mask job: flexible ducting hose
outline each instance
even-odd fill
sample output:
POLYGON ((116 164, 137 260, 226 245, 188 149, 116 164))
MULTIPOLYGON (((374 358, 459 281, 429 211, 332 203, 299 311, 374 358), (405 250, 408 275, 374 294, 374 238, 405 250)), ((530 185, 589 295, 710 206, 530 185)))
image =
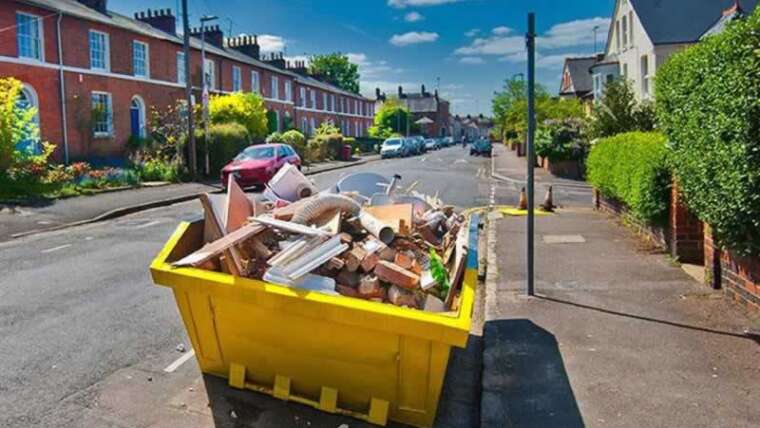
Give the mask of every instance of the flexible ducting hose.
POLYGON ((296 210, 290 222, 307 225, 329 211, 338 210, 348 213, 353 216, 357 215, 361 209, 361 206, 351 198, 338 194, 322 194, 307 202, 296 210))

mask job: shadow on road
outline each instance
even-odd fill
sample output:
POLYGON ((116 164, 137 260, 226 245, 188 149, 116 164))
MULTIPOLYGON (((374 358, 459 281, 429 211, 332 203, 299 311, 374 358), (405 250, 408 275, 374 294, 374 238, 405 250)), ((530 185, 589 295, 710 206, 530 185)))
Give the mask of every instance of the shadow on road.
POLYGON ((490 375, 483 379, 483 398, 482 407, 483 427, 505 427, 516 428, 549 427, 578 428, 585 426, 571 386, 555 336, 546 330, 526 319, 488 321, 484 327, 484 339, 487 346, 483 355, 484 371, 490 375))

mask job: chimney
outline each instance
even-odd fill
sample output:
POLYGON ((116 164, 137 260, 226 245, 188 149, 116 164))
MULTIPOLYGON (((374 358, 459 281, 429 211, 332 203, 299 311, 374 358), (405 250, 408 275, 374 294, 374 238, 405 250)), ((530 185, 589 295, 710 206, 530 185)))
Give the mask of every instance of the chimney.
POLYGON ((734 0, 733 4, 728 8, 724 10, 722 14, 723 16, 727 16, 735 14, 743 14, 743 10, 740 3, 739 4, 739 0, 734 0))
MULTIPOLYGON (((224 41, 224 34, 218 25, 204 27, 205 33, 205 41, 210 44, 223 49, 224 41)), ((191 29, 191 36, 200 39, 201 37, 201 27, 191 29)))
POLYGON ((77 1, 87 7, 97 11, 103 14, 107 14, 107 0, 79 0, 77 1))
POLYGON ((257 40, 257 36, 242 35, 238 37, 226 39, 226 46, 236 50, 248 56, 256 59, 260 59, 260 47, 257 40))
POLYGON ((276 67, 285 70, 287 67, 286 61, 284 60, 283 53, 271 53, 268 58, 267 56, 262 57, 263 61, 276 67))
POLYGON ((403 89, 401 85, 399 85, 398 88, 398 95, 399 99, 403 98, 404 96, 403 89))
POLYGON ((176 21, 175 17, 172 13, 171 9, 161 9, 154 11, 149 9, 145 12, 135 13, 134 17, 137 20, 145 23, 153 27, 162 31, 173 35, 176 34, 176 21))
POLYGON ((307 69, 306 63, 305 61, 297 60, 292 64, 288 64, 287 68, 292 71, 300 75, 305 76, 309 76, 308 67, 307 69))

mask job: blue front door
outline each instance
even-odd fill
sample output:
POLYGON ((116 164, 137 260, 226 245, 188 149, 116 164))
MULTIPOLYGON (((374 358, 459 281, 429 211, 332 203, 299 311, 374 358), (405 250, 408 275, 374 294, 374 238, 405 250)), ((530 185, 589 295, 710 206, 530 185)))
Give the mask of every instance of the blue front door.
POLYGON ((138 108, 134 107, 130 108, 131 130, 131 135, 137 137, 141 136, 140 127, 140 112, 138 108))

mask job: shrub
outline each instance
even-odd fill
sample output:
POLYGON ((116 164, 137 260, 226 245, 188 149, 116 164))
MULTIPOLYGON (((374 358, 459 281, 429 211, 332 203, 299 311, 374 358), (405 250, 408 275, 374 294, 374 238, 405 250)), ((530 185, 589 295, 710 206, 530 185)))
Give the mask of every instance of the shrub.
POLYGON ((237 92, 232 94, 212 97, 209 103, 209 107, 210 117, 213 124, 227 124, 235 122, 245 127, 249 136, 254 139, 262 139, 267 133, 268 122, 266 109, 262 97, 254 93, 249 93, 237 92))
POLYGON ((136 169, 140 176, 141 180, 146 181, 160 181, 175 182, 180 181, 182 165, 174 161, 166 161, 156 158, 147 160, 139 165, 136 169))
POLYGON ((589 124, 588 134, 592 138, 600 138, 612 136, 621 133, 637 131, 652 131, 654 127, 654 112, 651 103, 638 103, 635 98, 629 82, 623 79, 618 79, 606 85, 600 102, 594 107, 589 124))
POLYGON ((267 136, 266 141, 265 139, 266 144, 282 144, 286 142, 283 138, 283 134, 279 132, 274 132, 267 136))
POLYGON ((541 127, 537 130, 536 137, 536 155, 547 158, 553 162, 568 160, 579 160, 584 159, 588 150, 588 145, 586 141, 582 136, 582 121, 575 119, 567 119, 556 121, 545 121, 541 127))
POLYGON ((587 180, 604 195, 625 203, 635 217, 648 223, 663 223, 666 219, 669 202, 669 193, 670 175, 667 163, 668 150, 665 137, 658 133, 632 132, 618 135, 601 140, 593 146, 587 160, 587 180))
POLYGON ((693 213, 711 226, 718 243, 741 254, 760 254, 760 136, 760 25, 760 8, 751 15, 730 25, 726 30, 674 55, 657 73, 656 87, 658 123, 671 142, 673 154, 672 165, 685 201, 693 213))
POLYGON ((306 156, 306 141, 305 137, 302 133, 297 130, 290 130, 282 134, 282 139, 284 143, 290 145, 298 154, 302 159, 306 156))
MULTIPOLYGON (((37 113, 35 108, 21 109, 17 104, 18 98, 21 92, 22 86, 21 82, 13 78, 1 78, 0 83, 0 174, 7 174, 12 167, 22 168, 29 167, 28 163, 39 163, 39 153, 33 153, 19 150, 19 144, 25 141, 31 140, 35 141, 39 139, 39 128, 34 119, 37 113)), ((44 163, 48 162, 45 156, 44 163)), ((51 150, 48 156, 53 152, 51 150)))
MULTIPOLYGON (((209 172, 210 176, 215 177, 219 175, 220 170, 238 154, 250 144, 249 135, 247 130, 242 124, 234 123, 218 124, 212 125, 209 130, 210 143, 209 146, 209 172)), ((197 147, 197 158, 199 167, 199 171, 203 171, 205 166, 205 133, 201 130, 196 130, 197 147)))

